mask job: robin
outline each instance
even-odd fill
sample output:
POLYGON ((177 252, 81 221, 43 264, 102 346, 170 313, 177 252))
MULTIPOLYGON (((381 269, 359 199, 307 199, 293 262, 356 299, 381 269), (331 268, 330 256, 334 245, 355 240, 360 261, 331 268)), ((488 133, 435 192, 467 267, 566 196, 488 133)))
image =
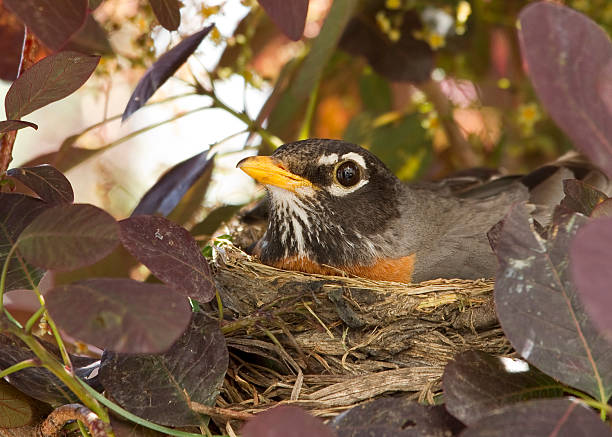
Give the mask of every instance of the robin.
MULTIPOLYGON (((310 139, 282 145, 270 156, 256 156, 243 159, 236 166, 267 187, 269 203, 269 221, 266 231, 253 250, 263 263, 282 269, 336 275, 343 272, 365 278, 402 282, 417 282, 437 278, 457 278, 472 279, 495 276, 497 262, 487 238, 487 231, 502 219, 512 204, 530 199, 529 187, 533 196, 550 197, 550 193, 538 186, 541 179, 549 179, 551 171, 545 170, 532 174, 531 180, 514 178, 457 191, 453 186, 459 181, 424 184, 404 184, 373 154, 354 144, 336 140, 310 139)), ((561 179, 575 176, 561 174, 555 184, 561 188, 561 179)), ((552 202, 561 200, 563 193, 557 188, 556 198, 552 202)))

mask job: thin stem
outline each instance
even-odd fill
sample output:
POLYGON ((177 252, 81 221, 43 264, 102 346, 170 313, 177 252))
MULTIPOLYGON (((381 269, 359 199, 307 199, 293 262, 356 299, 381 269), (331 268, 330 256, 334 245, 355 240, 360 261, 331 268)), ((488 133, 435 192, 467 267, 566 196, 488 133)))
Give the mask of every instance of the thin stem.
POLYGON ((17 247, 18 246, 14 244, 9 251, 6 257, 0 277, 0 310, 2 311, 4 310, 3 301, 3 297, 5 289, 6 282, 6 278, 8 273, 8 268, 10 260, 17 247))
POLYGON ((75 376, 71 373, 57 360, 55 356, 45 349, 36 338, 31 335, 25 334, 22 330, 16 329, 12 329, 9 331, 24 342, 40 361, 40 365, 50 371, 68 387, 79 399, 84 405, 95 413, 102 420, 107 423, 111 423, 107 412, 83 387, 75 376))
POLYGON ((64 364, 71 374, 73 374, 73 369, 71 361, 66 347, 61 336, 57 327, 54 321, 46 309, 45 304, 44 298, 40 292, 37 285, 31 283, 33 290, 37 296, 39 302, 44 310, 45 318, 50 328, 60 352, 62 359, 64 364))
POLYGON ((120 144, 129 140, 141 134, 163 125, 177 120, 181 118, 206 109, 211 109, 211 106, 204 106, 187 111, 183 112, 163 121, 149 125, 124 136, 97 149, 95 149, 96 152, 100 152, 105 151, 120 144))
POLYGON ((26 323, 25 327, 25 331, 26 333, 30 333, 33 326, 45 311, 45 307, 41 306, 28 320, 26 323))
POLYGON ((15 364, 7 368, 0 372, 0 379, 4 378, 4 377, 21 370, 32 367, 36 367, 40 365, 40 361, 33 359, 28 359, 15 364))
POLYGON ((320 79, 318 79, 315 86, 310 94, 305 116, 301 127, 298 135, 298 139, 301 140, 309 138, 312 122, 314 115, 317 100, 320 87, 320 79))
POLYGON ((203 93, 213 99, 213 106, 224 110, 232 115, 244 123, 248 126, 249 131, 254 132, 260 135, 262 139, 270 145, 274 150, 284 143, 277 137, 262 128, 250 118, 246 112, 238 112, 223 102, 212 92, 207 91, 203 93))
POLYGON ((599 410, 602 421, 605 421, 607 415, 612 415, 612 407, 606 403, 598 401, 580 391, 573 389, 569 387, 563 387, 564 391, 575 396, 579 398, 586 404, 590 406, 599 410))
MULTIPOLYGON (((122 113, 106 118, 99 122, 89 126, 77 134, 74 134, 79 137, 90 131, 95 129, 107 123, 121 118, 123 114, 122 113)), ((175 100, 183 97, 196 95, 192 92, 190 92, 168 97, 168 98, 146 104, 143 108, 165 103, 175 100)))
POLYGON ((122 417, 134 423, 157 431, 178 437, 202 437, 201 434, 190 433, 169 428, 150 422, 135 415, 124 409, 103 396, 77 377, 77 378, 81 383, 83 387, 92 397, 112 411, 122 417))
POLYGON ((16 326, 20 329, 24 328, 23 327, 13 316, 6 308, 3 308, 3 311, 6 317, 16 326))
POLYGON ((218 307, 219 316, 219 320, 222 321, 223 319, 223 306, 221 298, 219 293, 217 289, 216 292, 216 299, 218 307))

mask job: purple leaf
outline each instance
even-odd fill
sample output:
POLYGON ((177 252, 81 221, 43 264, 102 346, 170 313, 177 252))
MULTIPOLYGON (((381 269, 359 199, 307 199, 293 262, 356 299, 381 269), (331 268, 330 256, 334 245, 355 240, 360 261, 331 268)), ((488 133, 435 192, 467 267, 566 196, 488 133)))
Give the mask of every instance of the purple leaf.
POLYGON ((186 296, 192 297, 201 302, 209 302, 215 295, 215 290, 207 260, 203 256, 196 242, 188 231, 164 218, 144 215, 132 217, 120 222, 120 236, 123 246, 135 257, 150 269, 152 273, 165 283, 186 296))
MULTIPOLYGON (((4 265, 8 253, 16 242, 22 231, 38 216, 44 211, 49 208, 49 205, 38 199, 21 194, 0 193, 0 265, 4 265)), ((9 263, 7 277, 5 287, 5 291, 21 288, 29 288, 32 286, 29 279, 30 277, 36 285, 42 276, 42 272, 35 267, 25 263, 17 251, 12 257, 9 263), (24 266, 27 268, 28 272, 23 271, 24 266)))
POLYGON ((69 181, 60 171, 49 165, 42 165, 34 167, 26 167, 11 169, 7 172, 7 175, 20 181, 34 191, 41 199, 47 203, 53 204, 72 203, 74 200, 74 195, 72 187, 69 181))
POLYGON ((589 216, 597 205, 607 199, 607 195, 594 187, 582 181, 574 179, 568 179, 563 181, 563 190, 566 196, 561 200, 561 205, 570 210, 589 216))
POLYGON ((64 50, 70 50, 82 53, 91 54, 108 55, 113 54, 113 50, 108 39, 105 31, 95 19, 89 13, 83 27, 74 35, 70 39, 63 49, 64 50))
POLYGON ((612 177, 612 108, 611 99, 606 91, 612 89, 612 45, 606 32, 594 22, 585 16, 565 6, 548 2, 540 2, 526 6, 519 15, 520 27, 519 36, 522 53, 528 67, 528 72, 538 96, 556 123, 572 140, 579 149, 602 168, 608 175, 612 177))
POLYGON ((468 351, 458 355, 445 368, 443 378, 443 386, 446 408, 452 415, 468 425, 473 424, 489 414, 493 410, 506 405, 533 398, 552 397, 560 397, 563 393, 563 386, 536 369, 529 366, 525 361, 504 357, 495 357, 479 351, 468 351))
POLYGON ((244 437, 273 437, 277 436, 292 437, 309 437, 313 436, 322 437, 336 437, 335 433, 319 419, 310 415, 303 410, 295 406, 281 405, 257 414, 254 418, 247 421, 241 430, 240 434, 244 437))
POLYGON ((160 353, 166 351, 183 332, 189 323, 191 310, 187 299, 163 285, 138 282, 130 279, 112 278, 96 278, 55 287, 45 295, 46 305, 51 316, 62 330, 75 338, 102 348, 127 353, 160 353))
POLYGON ((609 265, 612 258, 612 217, 605 217, 588 223, 578 231, 570 246, 570 264, 573 279, 579 292, 580 298, 593 322, 608 339, 612 341, 612 321, 610 315, 610 308, 612 308, 612 290, 610 286, 612 282, 612 270, 609 265))
POLYGON ((529 437, 541 436, 556 437, 611 437, 612 433, 607 425, 590 409, 584 404, 577 400, 563 399, 550 399, 546 400, 533 400, 512 405, 498 410, 462 432, 461 437, 483 437, 487 436, 506 437, 524 436, 529 437))
POLYGON ((0 122, 0 133, 3 133, 11 131, 17 130, 28 127, 31 127, 37 130, 39 126, 34 123, 20 120, 5 120, 0 122))
POLYGON ((525 204, 520 204, 512 208, 504 220, 496 250, 500 265, 497 273, 494 298, 499 319, 505 334, 513 346, 522 357, 547 374, 569 386, 583 390, 602 402, 607 402, 612 392, 612 347, 594 326, 584 310, 570 277, 569 264, 569 244, 579 227, 589 219, 581 215, 571 214, 555 217, 555 224, 548 234, 552 237, 545 241, 530 226, 529 213, 525 204))
POLYGON ((63 204, 47 209, 32 221, 19 237, 18 244, 21 255, 33 264, 47 269, 66 270, 71 270, 91 264, 105 257, 112 252, 119 242, 119 227, 114 218, 104 211, 92 205, 84 204, 63 204))
POLYGON ((214 164, 214 157, 208 158, 209 151, 204 151, 176 165, 166 172, 145 194, 133 212, 132 216, 147 214, 157 214, 166 216, 172 212, 179 203, 181 199, 192 185, 201 178, 209 177, 212 172, 214 164))
POLYGON ((7 92, 5 100, 6 114, 8 119, 18 119, 36 110, 71 94, 83 85, 91 75, 98 64, 100 58, 96 56, 85 55, 74 52, 61 52, 43 59, 24 72, 12 85, 7 92))
POLYGON ((209 318, 201 313, 195 313, 191 323, 185 332, 168 351, 160 355, 128 355, 105 352, 100 370, 100 381, 109 395, 129 411, 143 418, 169 426, 202 425, 202 417, 191 410, 190 401, 212 406, 221 388, 227 370, 229 357, 224 337, 219 328, 218 321, 209 318))
POLYGON ((28 28, 49 48, 54 51, 60 50, 72 35, 76 33, 84 24, 88 12, 88 0, 4 0, 5 6, 21 19, 28 28))
POLYGON ((283 32, 290 39, 296 41, 302 37, 305 26, 309 4, 309 0, 257 0, 263 9, 264 9, 271 19, 283 32))
POLYGON ((463 424, 449 414, 442 405, 432 406, 419 404, 413 400, 405 398, 390 397, 382 398, 357 406, 338 416, 330 424, 332 429, 336 431, 338 437, 356 437, 365 436, 388 437, 439 436, 455 436, 464 428, 463 424))
POLYGON ((181 3, 177 0, 149 0, 152 9, 160 24, 166 29, 170 31, 177 30, 180 24, 180 11, 181 3))
POLYGON ((201 42, 212 29, 214 25, 209 25, 200 31, 186 38, 159 58, 146 72, 139 82, 131 96, 122 117, 123 122, 132 114, 142 107, 155 92, 160 87, 184 64, 187 59, 197 48, 201 42))

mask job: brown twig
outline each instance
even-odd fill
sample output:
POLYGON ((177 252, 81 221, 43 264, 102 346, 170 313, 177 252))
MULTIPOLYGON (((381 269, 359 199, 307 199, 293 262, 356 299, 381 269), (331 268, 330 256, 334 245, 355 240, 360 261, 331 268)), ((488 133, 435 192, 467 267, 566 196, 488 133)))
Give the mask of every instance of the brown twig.
POLYGON ((449 99, 445 96, 440 88, 439 83, 433 80, 430 80, 419 85, 419 89, 426 94, 428 99, 433 105, 438 114, 441 123, 447 136, 453 154, 459 158, 462 167, 474 167, 480 165, 480 160, 477 155, 473 150, 470 142, 466 139, 453 117, 453 108, 449 99))
POLYGON ((242 420, 245 421, 250 419, 255 416, 250 413, 238 411, 230 409, 208 406, 192 401, 190 405, 191 410, 198 413, 221 418, 228 419, 242 420))
POLYGON ((100 419, 92 411, 80 404, 68 404, 56 408, 40 425, 37 430, 37 437, 52 437, 59 436, 62 429, 68 421, 78 420, 86 426, 92 437, 108 437, 107 429, 107 424, 100 419))
MULTIPOLYGON (((17 78, 24 71, 31 67, 36 61, 40 47, 40 44, 34 35, 25 28, 24 33, 24 39, 19 67, 17 73, 17 78)), ((0 136, 0 175, 3 175, 12 160, 12 153, 17 131, 11 131, 0 136)))

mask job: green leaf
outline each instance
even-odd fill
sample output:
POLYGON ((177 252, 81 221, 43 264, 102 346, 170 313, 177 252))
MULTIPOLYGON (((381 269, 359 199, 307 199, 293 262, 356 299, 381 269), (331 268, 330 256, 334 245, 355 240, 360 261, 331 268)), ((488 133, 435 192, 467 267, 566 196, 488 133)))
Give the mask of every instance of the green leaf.
POLYGON ((269 131, 282 138, 292 138, 297 125, 296 121, 306 107, 312 92, 318 83, 329 60, 336 49, 337 44, 348 21, 359 3, 353 0, 335 0, 332 5, 319 34, 312 44, 310 51, 299 68, 294 79, 282 95, 273 110, 269 118, 269 131))

